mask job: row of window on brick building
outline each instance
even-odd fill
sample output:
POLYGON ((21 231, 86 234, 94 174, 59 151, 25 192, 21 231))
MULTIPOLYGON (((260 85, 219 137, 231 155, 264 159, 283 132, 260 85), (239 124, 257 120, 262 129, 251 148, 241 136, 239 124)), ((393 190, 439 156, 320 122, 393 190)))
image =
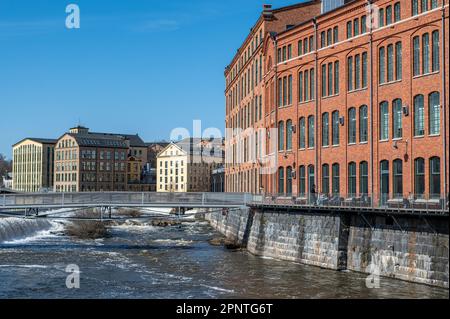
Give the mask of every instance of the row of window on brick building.
MULTIPOLYGON (((379 28, 398 22, 402 19, 402 12, 400 2, 397 2, 393 5, 388 5, 384 7, 378 8, 378 15, 376 21, 378 21, 378 28, 379 28)), ((368 32, 368 23, 366 14, 346 22, 346 38, 349 39, 368 32)), ((320 32, 320 48, 324 48, 339 42, 339 26, 335 26, 320 32)), ((411 8, 411 15, 414 16, 438 7, 438 0, 411 0, 412 3, 411 8)), ((307 54, 315 50, 315 43, 313 34, 297 41, 297 52, 298 56, 307 54)), ((277 62, 279 63, 284 62, 293 58, 293 52, 292 43, 278 48, 277 54, 277 62)))
MULTIPOLYGON (((431 56, 430 52, 430 34, 428 33, 413 38, 413 76, 439 71, 439 31, 435 30, 431 35, 431 56), (431 57, 431 71, 430 68, 430 55, 431 57)), ((378 66, 379 84, 401 80, 402 76, 402 42, 397 42, 380 48, 378 54, 378 66)), ((227 105, 230 110, 238 106, 243 99, 262 81, 263 71, 263 59, 261 55, 244 73, 227 97, 227 105)), ((347 91, 351 91, 367 87, 367 51, 347 58, 347 91)), ((333 69, 332 63, 322 65, 322 97, 339 94, 339 61, 336 61, 333 69), (334 75, 334 89, 331 85, 333 73, 334 75), (328 78, 328 90, 324 89, 328 78)), ((299 73, 299 102, 313 100, 315 79, 314 68, 299 73)), ((389 5, 378 9, 378 26, 382 27, 401 20, 401 11, 400 2, 396 2, 393 6, 389 5)), ((283 106, 292 104, 292 75, 279 79, 279 105, 283 106)), ((347 39, 351 38, 367 32, 367 19, 364 15, 347 22, 347 39)), ((320 46, 323 48, 339 42, 339 30, 336 26, 320 33, 320 46)), ((412 15, 416 15, 438 7, 438 0, 412 0, 412 15)), ((314 48, 314 35, 298 40, 297 50, 298 56, 312 52, 314 48)), ((278 63, 292 59, 293 53, 292 44, 278 48, 277 57, 278 63)), ((249 58, 244 56, 243 65, 249 58)))
MULTIPOLYGON (((261 54, 260 56, 255 58, 253 63, 247 67, 247 68, 240 77, 236 84, 227 97, 227 104, 230 109, 235 108, 261 81, 262 83, 263 69, 263 58, 261 54)), ((233 81, 255 53, 257 47, 263 42, 262 31, 261 29, 259 33, 255 35, 251 43, 241 56, 230 73, 230 77, 227 80, 227 85, 233 81)))
MULTIPOLYGON (((416 137, 421 137, 427 134, 432 136, 440 134, 440 124, 441 120, 440 107, 440 93, 435 91, 428 94, 427 103, 425 103, 425 96, 421 94, 416 95, 413 100, 413 135, 416 137), (428 126, 425 122, 425 116, 426 110, 428 113, 428 126)), ((379 140, 398 139, 403 138, 403 118, 409 114, 403 105, 401 99, 397 98, 391 102, 383 101, 379 104, 379 140)), ((347 144, 356 144, 359 135, 359 143, 364 143, 368 142, 368 109, 367 105, 363 105, 358 108, 354 107, 349 108, 347 112, 347 144), (359 134, 357 134, 357 124, 359 121, 359 134)), ((321 128, 321 143, 322 147, 326 147, 330 146, 330 131, 331 133, 331 146, 339 146, 340 142, 340 126, 345 126, 345 116, 341 116, 338 109, 331 113, 331 119, 329 111, 322 113, 319 125, 321 128)), ((298 118, 298 149, 315 148, 315 120, 314 115, 298 118)), ((292 120, 278 121, 278 151, 293 150, 293 142, 294 124, 292 120)))
MULTIPOLYGON (((439 34, 439 30, 435 30, 430 33, 425 33, 420 36, 414 36, 413 41, 413 76, 425 75, 439 71, 440 65, 439 34)), ((379 84, 382 85, 391 82, 402 80, 402 43, 399 41, 388 45, 380 47, 378 51, 378 76, 379 84)), ((362 53, 347 57, 346 83, 348 92, 367 88, 368 84, 368 62, 367 51, 362 53)), ((338 60, 333 62, 325 63, 321 65, 321 86, 320 91, 321 97, 326 97, 338 95, 340 90, 339 76, 340 70, 340 64, 338 60)), ((298 90, 298 103, 307 102, 315 99, 315 90, 316 76, 314 68, 307 68, 298 72, 297 84, 298 90)), ((278 78, 278 103, 280 107, 292 105, 293 101, 293 75, 286 75, 278 78)))
MULTIPOLYGON (((326 163, 321 165, 321 175, 320 188, 316 186, 314 165, 302 165, 298 167, 298 195, 301 196, 317 192, 328 195, 335 196, 353 197, 359 195, 369 195, 369 168, 367 160, 359 163, 353 162, 348 163, 347 168, 347 187, 346 194, 341 194, 341 165, 337 163, 330 164, 326 163)), ((421 157, 415 158, 414 161, 413 192, 414 198, 428 197, 429 198, 439 198, 441 189, 441 161, 439 157, 433 156, 427 160, 421 157), (428 162, 428 180, 426 180, 426 162, 428 162), (429 195, 425 194, 427 189, 429 195)), ((403 169, 404 164, 402 159, 398 158, 391 163, 387 160, 380 161, 379 166, 379 182, 380 190, 372 194, 392 194, 392 198, 404 198, 403 169), (392 185, 392 191, 389 190, 389 185, 392 185), (392 177, 390 173, 392 166, 392 177)), ((297 178, 297 174, 291 166, 278 168, 278 194, 290 196, 293 195, 293 180, 297 178)))

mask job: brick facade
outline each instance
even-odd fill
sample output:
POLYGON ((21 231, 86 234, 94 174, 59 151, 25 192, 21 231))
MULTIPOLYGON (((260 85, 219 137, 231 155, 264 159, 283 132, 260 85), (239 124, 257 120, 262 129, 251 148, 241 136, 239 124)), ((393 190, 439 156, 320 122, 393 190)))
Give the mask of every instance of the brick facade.
MULTIPOLYGON (((226 171, 227 191, 256 191, 298 196, 309 193, 314 183, 318 192, 339 194, 345 198, 349 194, 367 193, 378 201, 384 192, 386 198, 405 197, 417 192, 420 196, 443 196, 448 193, 448 175, 445 160, 448 156, 448 86, 448 33, 449 13, 448 0, 418 1, 418 13, 412 6, 414 1, 408 0, 390 1, 384 0, 369 2, 356 0, 337 9, 309 20, 300 20, 300 24, 282 32, 266 34, 262 50, 264 57, 264 76, 259 88, 263 97, 263 124, 265 128, 283 128, 283 145, 278 152, 279 173, 260 176, 260 189, 244 186, 250 184, 242 168, 238 169, 238 183, 233 182, 236 168, 230 164, 226 171), (340 112, 337 117, 338 144, 332 142, 333 112, 340 112), (414 40, 417 36, 420 49, 417 53, 418 74, 414 74, 414 40), (329 187, 323 177, 324 164, 328 164, 329 187), (312 37, 314 46, 303 53, 305 38, 309 44, 312 37), (328 127, 328 143, 323 142, 323 126, 328 127), (310 80, 311 69, 314 75, 313 90, 309 80, 305 86, 305 76, 310 80), (290 57, 284 56, 284 47, 291 47, 290 57), (340 167, 336 172, 333 186, 333 163, 340 167), (328 113, 328 126, 323 125, 323 116, 328 113), (363 111, 367 110, 367 121, 361 120, 363 111), (309 130, 314 137, 314 145, 310 145, 309 130), (287 140, 288 130, 292 136, 290 144, 287 140), (367 176, 361 173, 367 164, 367 176), (300 55, 298 49, 300 39, 302 48, 300 55), (291 129, 286 128, 288 121, 292 123, 291 129), (380 24, 379 15, 385 20, 380 24), (349 83, 349 71, 353 77, 349 83), (374 23, 364 23, 364 15, 366 20, 374 23), (428 6, 422 10, 422 3, 428 6), (423 95, 423 109, 420 103, 423 95), (382 175, 381 165, 385 165, 382 175), (439 43, 433 46, 437 38, 439 43), (304 145, 299 141, 304 138, 304 145)), ((227 127, 236 127, 230 120, 237 111, 227 108, 227 127)), ((277 137, 271 134, 266 143, 277 137)), ((245 164, 253 168, 256 164, 245 164)))

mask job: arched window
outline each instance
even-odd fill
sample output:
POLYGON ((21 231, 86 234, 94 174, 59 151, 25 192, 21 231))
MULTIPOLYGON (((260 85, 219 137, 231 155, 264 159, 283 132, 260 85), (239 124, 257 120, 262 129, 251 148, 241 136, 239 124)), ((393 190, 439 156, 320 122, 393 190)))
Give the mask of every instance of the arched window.
POLYGON ((332 191, 333 195, 339 196, 340 190, 340 182, 339 165, 340 164, 336 163, 332 165, 332 191))
POLYGON ((438 0, 431 0, 431 9, 434 9, 438 7, 438 0))
POLYGON ((334 111, 332 114, 332 144, 335 145, 339 145, 339 113, 338 111, 334 111))
POLYGON ((421 0, 421 12, 425 12, 428 11, 428 1, 430 0, 421 0))
POLYGON ((359 141, 362 142, 367 142, 368 138, 368 110, 366 105, 362 105, 359 109, 359 141))
POLYGON ((389 44, 387 47, 387 82, 390 82, 394 80, 394 49, 393 44, 389 44))
POLYGON ((333 29, 333 43, 337 43, 339 40, 338 32, 338 28, 336 25, 333 29))
POLYGON ((352 107, 352 108, 349 109, 348 114, 348 143, 351 144, 356 143, 356 109, 352 107))
POLYGON ((388 25, 392 23, 392 6, 390 5, 389 4, 386 8, 386 25, 388 25))
POLYGON ((305 166, 300 166, 299 169, 299 194, 301 195, 305 195, 306 191, 306 177, 305 166))
POLYGON ((321 42, 321 48, 325 47, 326 42, 325 35, 325 31, 322 31, 320 36, 321 42))
POLYGON ((422 35, 422 74, 426 74, 430 72, 429 63, 429 35, 430 34, 426 33, 422 35))
POLYGON ((402 41, 401 43, 400 41, 395 44, 395 66, 396 80, 401 80, 402 78, 402 41))
POLYGON ((424 122, 424 99, 423 95, 418 95, 414 97, 414 136, 421 136, 425 135, 424 122))
POLYGON ((432 71, 435 72, 439 70, 439 32, 440 31, 436 30, 432 32, 432 71))
POLYGON ((313 117, 312 115, 308 117, 308 146, 309 148, 313 148, 315 146, 314 129, 314 115, 313 117))
POLYGON ((288 119, 286 123, 286 149, 288 150, 292 150, 292 120, 288 119))
POLYGON ((440 170, 441 172, 440 165, 440 158, 438 157, 431 157, 429 161, 430 167, 429 165, 430 174, 429 172, 430 197, 433 198, 439 198, 441 193, 441 179, 440 170))
POLYGON ((305 122, 305 118, 303 117, 302 116, 299 120, 299 148, 304 150, 306 141, 305 143, 306 138, 305 137, 306 133, 305 122))
POLYGON ((400 99, 395 99, 393 102, 393 138, 402 138, 402 100, 400 99))
POLYGON ((397 159, 393 161, 393 194, 395 198, 402 198, 403 196, 403 170, 402 161, 401 159, 397 159))
POLYGON ((440 134, 440 96, 439 92, 431 92, 433 93, 429 94, 428 100, 429 116, 429 134, 434 135, 440 134))
POLYGON ((379 75, 379 82, 380 84, 385 83, 385 47, 380 47, 379 50, 379 71, 378 69, 379 75))
POLYGON ((379 126, 380 132, 380 140, 387 140, 389 137, 389 115, 388 102, 384 101, 380 103, 380 128, 379 126))
POLYGON ((284 169, 283 167, 279 167, 278 172, 278 194, 280 195, 284 194, 284 169))
POLYGON ((401 7, 400 2, 396 2, 398 3, 395 3, 394 8, 394 22, 396 22, 400 21, 401 17, 401 7))
POLYGON ((329 186, 330 188, 329 182, 330 174, 329 169, 329 165, 327 164, 323 164, 322 167, 322 193, 327 194, 329 194, 329 186))
POLYGON ((356 163, 354 162, 350 162, 348 165, 348 196, 350 197, 354 197, 356 194, 356 163))
POLYGON ((286 194, 288 195, 292 195, 292 167, 290 166, 289 165, 286 169, 286 194))
POLYGON ((281 120, 278 124, 278 149, 279 151, 283 151, 284 149, 284 122, 282 121, 281 120))
POLYGON ((360 194, 368 194, 368 163, 365 161, 359 163, 359 190, 360 194))
POLYGON ((412 14, 413 16, 418 14, 419 12, 419 0, 412 0, 412 14))
POLYGON ((322 116, 322 146, 329 146, 329 113, 323 113, 322 116))
POLYGON ((416 76, 420 74, 420 40, 419 36, 415 36, 413 39, 413 76, 416 76))
POLYGON ((415 174, 414 175, 414 191, 417 196, 422 197, 425 192, 425 162, 423 158, 416 158, 414 164, 414 170, 415 174))
POLYGON ((301 102, 304 100, 303 97, 303 73, 301 70, 298 74, 298 101, 301 102))

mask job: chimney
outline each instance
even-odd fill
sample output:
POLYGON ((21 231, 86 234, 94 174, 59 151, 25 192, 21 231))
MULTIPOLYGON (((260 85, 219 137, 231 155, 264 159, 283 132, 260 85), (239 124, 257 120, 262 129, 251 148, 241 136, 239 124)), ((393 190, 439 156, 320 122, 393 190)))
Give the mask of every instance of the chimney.
POLYGON ((272 20, 273 18, 273 14, 272 5, 268 4, 264 4, 263 7, 263 16, 265 20, 272 20))

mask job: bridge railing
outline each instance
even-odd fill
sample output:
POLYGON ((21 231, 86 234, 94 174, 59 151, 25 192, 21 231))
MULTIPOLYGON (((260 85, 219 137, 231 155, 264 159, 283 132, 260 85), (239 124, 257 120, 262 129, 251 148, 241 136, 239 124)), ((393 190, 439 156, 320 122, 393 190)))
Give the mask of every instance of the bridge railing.
POLYGON ((213 206, 245 206, 253 200, 251 194, 239 193, 170 193, 140 192, 136 193, 130 192, 86 192, 84 193, 45 193, 33 194, 35 193, 8 195, 9 194, 0 195, 0 207, 29 206, 56 206, 63 207, 72 205, 96 205, 100 204, 105 205, 143 205, 147 206, 152 204, 159 205, 173 206, 174 207, 186 205, 213 206))
POLYGON ((252 204, 263 205, 283 205, 303 207, 356 208, 368 208, 402 212, 406 211, 411 212, 419 211, 440 212, 449 214, 449 198, 442 195, 416 194, 410 194, 406 196, 402 194, 339 194, 307 193, 294 196, 287 194, 275 194, 253 195, 252 204))

